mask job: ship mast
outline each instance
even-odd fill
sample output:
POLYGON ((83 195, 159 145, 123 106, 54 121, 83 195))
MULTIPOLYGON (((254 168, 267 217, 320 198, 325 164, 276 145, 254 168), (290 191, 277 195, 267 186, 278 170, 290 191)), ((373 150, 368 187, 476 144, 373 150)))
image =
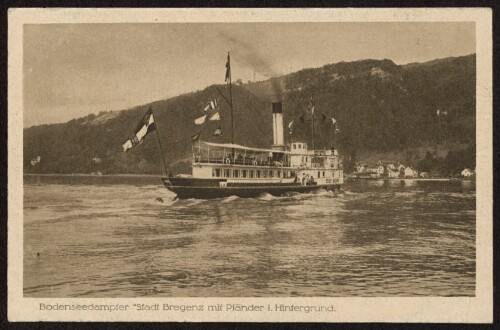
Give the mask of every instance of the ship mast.
MULTIPOLYGON (((229 85, 229 98, 230 102, 229 102, 231 113, 231 143, 234 144, 234 122, 233 109, 232 88, 231 68, 230 63, 230 52, 228 52, 227 62, 226 67, 226 81, 228 81, 229 85)), ((235 150, 236 149, 232 148, 232 155, 234 161, 235 154, 235 150)))
POLYGON ((312 138, 311 136, 312 144, 312 150, 315 150, 315 142, 314 125, 314 120, 315 116, 314 115, 315 112, 314 99, 312 95, 311 98, 310 102, 311 102, 310 106, 312 118, 312 127, 311 132, 312 138))

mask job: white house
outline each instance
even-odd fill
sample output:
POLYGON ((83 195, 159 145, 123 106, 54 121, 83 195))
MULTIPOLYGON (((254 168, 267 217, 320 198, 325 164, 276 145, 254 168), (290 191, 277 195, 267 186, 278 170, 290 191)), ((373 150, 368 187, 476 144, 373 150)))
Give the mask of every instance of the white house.
POLYGON ((379 160, 377 163, 377 172, 380 176, 384 175, 385 176, 392 177, 396 176, 397 177, 398 176, 391 172, 396 170, 396 167, 393 162, 379 160))
POLYGON ((388 173, 388 177, 391 178, 398 178, 400 175, 399 171, 395 170, 389 170, 388 173))
POLYGON ((474 171, 470 170, 469 168, 465 168, 461 173, 462 176, 465 177, 470 177, 474 175, 475 174, 474 171))
POLYGON ((414 170, 410 167, 406 167, 404 171, 404 176, 407 177, 416 177, 418 176, 418 172, 415 170, 414 170))
POLYGON ((377 167, 377 172, 379 176, 380 176, 384 175, 385 171, 385 167, 382 165, 378 164, 377 167))
POLYGON ((38 162, 39 164, 41 160, 41 156, 38 156, 34 158, 31 161, 31 165, 34 166, 38 164, 38 162))

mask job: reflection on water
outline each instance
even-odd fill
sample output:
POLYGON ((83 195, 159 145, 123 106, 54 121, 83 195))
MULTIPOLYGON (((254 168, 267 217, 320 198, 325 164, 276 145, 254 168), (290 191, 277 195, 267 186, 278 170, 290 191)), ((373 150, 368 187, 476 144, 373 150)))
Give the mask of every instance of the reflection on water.
POLYGON ((158 178, 95 178, 78 180, 73 177, 27 177, 25 181, 24 212, 24 295, 30 297, 61 297, 78 296, 101 297, 176 296, 471 296, 475 293, 475 184, 459 182, 420 182, 404 180, 354 182, 348 184, 343 192, 336 194, 324 192, 274 197, 266 194, 254 199, 228 198, 213 200, 173 200, 174 195, 161 187, 158 178))

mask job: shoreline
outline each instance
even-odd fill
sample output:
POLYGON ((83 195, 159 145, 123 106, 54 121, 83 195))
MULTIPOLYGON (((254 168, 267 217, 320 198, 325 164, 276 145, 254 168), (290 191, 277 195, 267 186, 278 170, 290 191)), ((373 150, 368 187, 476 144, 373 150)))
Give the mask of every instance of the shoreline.
POLYGON ((403 180, 414 181, 439 181, 448 182, 469 181, 476 181, 475 179, 461 178, 445 178, 442 177, 438 178, 348 178, 345 180, 354 181, 399 181, 403 180))
POLYGON ((23 176, 45 176, 49 177, 50 176, 71 177, 146 177, 159 178, 164 177, 164 175, 156 174, 105 174, 99 175, 84 173, 59 174, 53 174, 45 173, 41 174, 33 173, 23 173, 23 176))

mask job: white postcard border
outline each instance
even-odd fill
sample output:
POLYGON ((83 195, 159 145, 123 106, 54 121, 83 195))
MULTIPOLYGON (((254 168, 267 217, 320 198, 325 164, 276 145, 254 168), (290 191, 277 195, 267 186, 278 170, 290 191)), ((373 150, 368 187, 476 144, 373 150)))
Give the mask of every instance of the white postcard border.
POLYGON ((347 9, 10 9, 8 16, 8 219, 8 320, 13 321, 192 321, 315 322, 435 322, 488 323, 493 321, 493 237, 492 133, 492 13, 489 8, 347 9), (410 22, 438 22, 474 21, 476 25, 476 53, 477 83, 476 94, 477 186, 476 255, 476 297, 466 298, 429 297, 421 298, 382 297, 370 298, 281 297, 263 298, 32 298, 23 298, 23 104, 22 100, 23 24, 76 23, 147 23, 176 22, 410 22), (218 304, 271 305, 282 304, 333 306, 333 312, 312 313, 298 312, 253 312, 207 312, 207 306, 218 304), (87 305, 93 304, 129 305, 127 311, 54 311, 40 310, 40 304, 87 305), (182 305, 206 305, 204 312, 175 311, 143 312, 132 311, 134 303, 182 305))

